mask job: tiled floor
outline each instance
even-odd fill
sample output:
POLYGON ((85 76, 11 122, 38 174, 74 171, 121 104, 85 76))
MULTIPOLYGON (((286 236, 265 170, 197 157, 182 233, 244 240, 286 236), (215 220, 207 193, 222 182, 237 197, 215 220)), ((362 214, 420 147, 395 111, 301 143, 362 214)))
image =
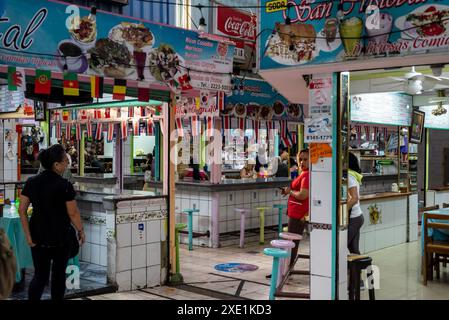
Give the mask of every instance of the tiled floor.
MULTIPOLYGON (((265 275, 271 272, 271 260, 262 254, 263 246, 253 245, 242 249, 235 247, 229 247, 218 249, 196 248, 189 252, 185 246, 181 246, 181 270, 187 287, 170 287, 166 286, 129 292, 108 294, 90 297, 88 299, 115 299, 119 300, 134 299, 149 299, 202 300, 223 299, 219 292, 227 298, 231 297, 243 299, 260 299, 264 300, 268 299, 269 280, 265 279, 265 275), (240 262, 258 265, 259 269, 252 272, 237 273, 221 272, 213 269, 217 263, 240 262)), ((449 299, 449 267, 441 268, 441 276, 440 280, 429 281, 427 286, 422 285, 420 274, 420 263, 421 259, 420 242, 416 241, 370 253, 374 264, 378 266, 380 271, 380 289, 376 290, 376 300, 418 299, 449 299)), ((284 287, 284 291, 308 292, 309 282, 308 277, 293 275, 284 287)), ((308 243, 307 239, 301 242, 300 247, 303 253, 308 253, 308 243)), ((308 269, 308 260, 300 261, 296 269, 308 269)), ((368 300, 368 290, 362 290, 361 299, 368 300)))

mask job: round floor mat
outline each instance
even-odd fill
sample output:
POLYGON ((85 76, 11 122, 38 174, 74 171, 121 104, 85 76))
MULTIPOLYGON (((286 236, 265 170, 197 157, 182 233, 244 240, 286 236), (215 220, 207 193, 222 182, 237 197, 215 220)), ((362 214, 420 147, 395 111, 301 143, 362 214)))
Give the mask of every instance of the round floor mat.
POLYGON ((250 264, 240 263, 227 263, 223 264, 219 264, 215 265, 215 269, 219 271, 228 272, 243 272, 254 271, 258 269, 258 266, 250 264))

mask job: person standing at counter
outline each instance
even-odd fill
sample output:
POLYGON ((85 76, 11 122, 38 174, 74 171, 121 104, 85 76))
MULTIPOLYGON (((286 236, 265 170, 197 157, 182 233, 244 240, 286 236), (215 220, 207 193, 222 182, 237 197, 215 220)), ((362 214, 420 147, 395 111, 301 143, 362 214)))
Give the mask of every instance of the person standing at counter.
MULTIPOLYGON (((309 149, 303 149, 297 156, 299 165, 301 170, 301 174, 293 180, 290 186, 283 189, 282 192, 283 195, 289 195, 288 202, 287 213, 289 218, 288 223, 288 230, 289 232, 302 235, 306 224, 305 218, 309 212, 309 183, 310 179, 309 166, 309 149)), ((297 240, 294 247, 291 252, 291 258, 290 262, 292 266, 295 261, 297 254, 299 244, 299 240, 297 240)))
POLYGON ((241 169, 240 173, 240 177, 243 178, 253 178, 255 173, 254 169, 256 165, 246 162, 245 166, 241 169))
POLYGON ((75 192, 71 183, 62 177, 68 165, 68 159, 62 145, 56 144, 40 152, 39 159, 45 170, 41 173, 28 179, 20 197, 19 215, 27 241, 31 249, 34 267, 34 276, 30 284, 28 294, 29 300, 40 300, 51 271, 51 296, 53 300, 63 300, 66 286, 66 277, 65 273, 70 253, 70 233, 71 223, 77 231, 80 245, 84 243, 85 237, 79 211, 75 199, 75 192), (33 206, 33 213, 29 223, 26 212, 31 202, 33 206))
POLYGON ((185 171, 183 179, 186 181, 205 181, 209 179, 208 175, 206 174, 204 170, 200 170, 199 168, 199 164, 194 164, 194 162, 192 158, 190 160, 189 168, 185 171))
POLYGON ((353 153, 349 153, 348 187, 348 191, 349 197, 347 205, 349 212, 348 241, 348 249, 350 253, 356 254, 360 254, 359 248, 360 230, 364 222, 364 219, 360 205, 359 198, 360 186, 363 178, 360 167, 359 162, 357 158, 353 153))

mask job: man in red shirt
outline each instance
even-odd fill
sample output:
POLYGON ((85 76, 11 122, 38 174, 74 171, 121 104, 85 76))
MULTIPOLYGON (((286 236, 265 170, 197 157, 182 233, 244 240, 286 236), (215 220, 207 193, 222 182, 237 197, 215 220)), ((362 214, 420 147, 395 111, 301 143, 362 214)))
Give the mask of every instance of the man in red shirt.
MULTIPOLYGON (((309 149, 304 149, 297 155, 297 161, 301 170, 301 174, 293 180, 290 186, 283 189, 282 194, 285 195, 289 195, 287 212, 289 217, 288 226, 288 230, 289 232, 302 235, 306 224, 305 218, 309 213, 309 182, 310 178, 309 169, 309 149)), ((299 240, 295 242, 295 246, 291 252, 291 258, 290 263, 293 264, 297 255, 299 240)))

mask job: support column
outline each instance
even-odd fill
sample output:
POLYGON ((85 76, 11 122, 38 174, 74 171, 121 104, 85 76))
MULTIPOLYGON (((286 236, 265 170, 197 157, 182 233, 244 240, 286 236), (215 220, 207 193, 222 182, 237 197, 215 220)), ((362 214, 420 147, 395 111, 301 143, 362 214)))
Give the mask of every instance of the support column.
POLYGON ((85 172, 85 131, 82 131, 81 136, 81 140, 79 143, 79 154, 78 173, 80 176, 84 176, 85 172))
MULTIPOLYGON (((121 138, 121 132, 120 128, 116 128, 117 136, 116 142, 115 145, 115 156, 113 160, 114 162, 115 172, 117 179, 117 186, 119 190, 123 190, 124 186, 123 175, 122 160, 123 162, 123 142, 121 138)), ((131 136, 127 137, 131 139, 131 136)))
POLYGON ((163 140, 166 142, 167 148, 164 153, 164 157, 166 165, 166 174, 164 174, 164 189, 167 188, 168 196, 168 210, 169 232, 169 251, 170 271, 171 275, 176 273, 176 254, 175 231, 176 220, 175 217, 175 168, 174 159, 170 158, 171 151, 175 146, 177 141, 170 139, 171 133, 175 131, 175 109, 176 99, 174 99, 174 95, 172 92, 170 105, 167 105, 167 113, 163 113, 167 115, 163 124, 166 124, 166 138, 163 140))

